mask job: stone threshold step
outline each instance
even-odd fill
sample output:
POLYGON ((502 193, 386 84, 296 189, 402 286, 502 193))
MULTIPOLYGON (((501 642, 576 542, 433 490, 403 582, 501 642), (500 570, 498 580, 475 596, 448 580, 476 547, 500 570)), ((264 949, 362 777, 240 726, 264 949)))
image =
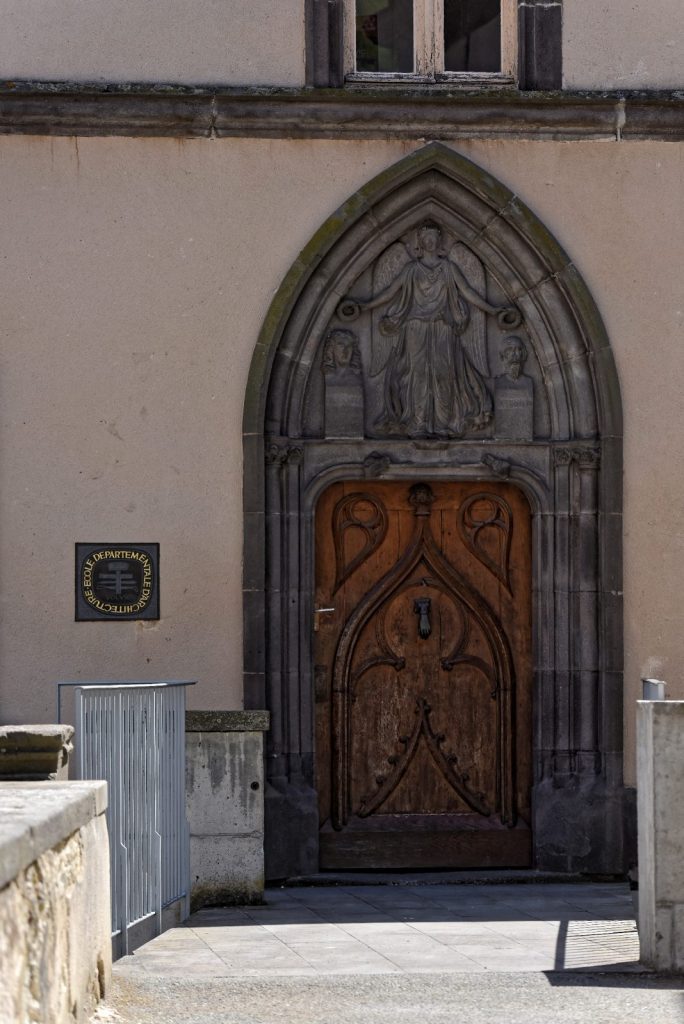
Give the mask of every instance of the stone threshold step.
POLYGON ((405 872, 373 871, 324 872, 267 881, 267 887, 290 887, 381 886, 480 885, 515 884, 559 884, 624 883, 624 877, 617 875, 575 874, 529 870, 495 870, 429 871, 405 872))

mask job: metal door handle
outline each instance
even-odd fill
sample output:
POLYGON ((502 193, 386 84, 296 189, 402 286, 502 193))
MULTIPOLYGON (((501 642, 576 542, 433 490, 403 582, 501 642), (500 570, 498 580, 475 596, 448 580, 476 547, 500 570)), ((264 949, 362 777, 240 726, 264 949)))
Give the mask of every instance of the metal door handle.
POLYGON ((333 613, 336 609, 333 607, 322 607, 314 609, 314 632, 318 632, 320 627, 320 617, 322 614, 333 613))

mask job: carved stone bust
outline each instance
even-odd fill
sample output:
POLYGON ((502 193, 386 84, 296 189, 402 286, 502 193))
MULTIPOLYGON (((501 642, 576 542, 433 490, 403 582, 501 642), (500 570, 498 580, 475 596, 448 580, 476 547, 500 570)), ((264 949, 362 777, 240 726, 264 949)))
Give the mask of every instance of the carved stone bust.
POLYGON ((495 383, 495 433, 497 437, 528 440, 533 438, 534 428, 534 391, 532 379, 524 373, 524 366, 528 355, 526 346, 521 338, 516 336, 509 336, 503 340, 500 356, 503 372, 497 376, 495 383))
POLYGON ((325 429, 326 437, 364 437, 364 395, 362 377, 362 363, 358 339, 355 333, 347 329, 338 327, 330 330, 325 338, 322 361, 322 368, 325 384, 325 429))
POLYGON ((357 337, 352 331, 342 328, 335 328, 329 332, 326 338, 323 356, 322 367, 323 372, 326 377, 332 374, 338 376, 359 376, 362 371, 361 357, 357 337))
POLYGON ((511 336, 505 340, 500 356, 505 375, 512 381, 517 381, 523 374, 523 369, 527 356, 527 350, 523 342, 519 337, 511 336))

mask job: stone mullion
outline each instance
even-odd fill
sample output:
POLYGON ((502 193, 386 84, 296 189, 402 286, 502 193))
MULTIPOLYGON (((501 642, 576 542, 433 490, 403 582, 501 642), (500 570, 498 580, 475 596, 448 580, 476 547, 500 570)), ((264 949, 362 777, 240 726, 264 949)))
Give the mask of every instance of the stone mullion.
POLYGON ((283 687, 287 703, 287 714, 284 723, 284 752, 287 757, 288 777, 298 779, 301 775, 302 732, 301 727, 301 702, 302 674, 300 660, 299 627, 301 614, 300 537, 300 473, 303 449, 291 445, 287 451, 287 460, 283 468, 283 495, 284 499, 283 538, 283 563, 288 562, 285 569, 287 585, 282 594, 282 616, 281 641, 284 646, 282 662, 283 672, 283 687))
POLYGON ((553 772, 553 753, 555 742, 555 683, 555 621, 553 596, 553 575, 555 535, 555 516, 548 512, 540 512, 533 515, 533 535, 535 548, 533 552, 533 622, 535 661, 534 698, 533 706, 535 747, 535 783, 551 776, 553 772))
POLYGON ((287 769, 284 753, 286 743, 284 731, 288 704, 288 697, 282 680, 282 640, 281 631, 283 619, 282 574, 284 520, 281 513, 283 498, 282 469, 287 450, 273 444, 266 447, 266 545, 267 553, 266 576, 267 603, 266 626, 266 653, 268 706, 271 713, 270 731, 267 735, 267 754, 268 778, 273 784, 285 783, 287 779, 287 769))
POLYGON ((599 493, 600 552, 599 563, 600 611, 600 685, 598 715, 599 725, 599 740, 605 776, 609 785, 619 787, 623 785, 623 659, 624 645, 622 605, 623 586, 622 549, 623 544, 622 487, 622 436, 612 436, 602 439, 602 462, 599 493))
POLYGON ((554 527, 555 558, 553 576, 555 704, 554 713, 554 736, 552 762, 554 775, 565 776, 573 771, 573 741, 572 712, 573 704, 571 658, 573 627, 571 602, 569 597, 572 585, 571 532, 572 528, 570 460, 566 460, 567 449, 556 449, 554 453, 555 461, 555 504, 554 527))
POLYGON ((580 773, 589 775, 598 773, 601 769, 598 720, 599 702, 599 596, 597 588, 599 547, 598 508, 599 455, 593 448, 579 449, 574 469, 579 493, 578 542, 575 554, 578 615, 577 625, 579 669, 579 698, 578 761, 577 768, 580 773))
POLYGON ((556 570, 554 601, 558 634, 556 646, 557 670, 557 696, 555 770, 561 774, 595 774, 600 768, 598 733, 599 664, 598 659, 598 593, 596 587, 598 560, 598 453, 592 447, 556 448, 554 454, 556 465, 556 539, 559 546, 556 570))

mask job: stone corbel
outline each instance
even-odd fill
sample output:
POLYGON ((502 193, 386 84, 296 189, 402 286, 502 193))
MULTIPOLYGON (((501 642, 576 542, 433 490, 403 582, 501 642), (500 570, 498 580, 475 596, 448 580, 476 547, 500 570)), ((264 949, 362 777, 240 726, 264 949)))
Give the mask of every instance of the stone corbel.
POLYGON ((593 446, 575 446, 571 447, 560 447, 554 448, 554 462, 556 466, 568 466, 575 463, 584 468, 598 469, 600 465, 600 448, 593 446))

